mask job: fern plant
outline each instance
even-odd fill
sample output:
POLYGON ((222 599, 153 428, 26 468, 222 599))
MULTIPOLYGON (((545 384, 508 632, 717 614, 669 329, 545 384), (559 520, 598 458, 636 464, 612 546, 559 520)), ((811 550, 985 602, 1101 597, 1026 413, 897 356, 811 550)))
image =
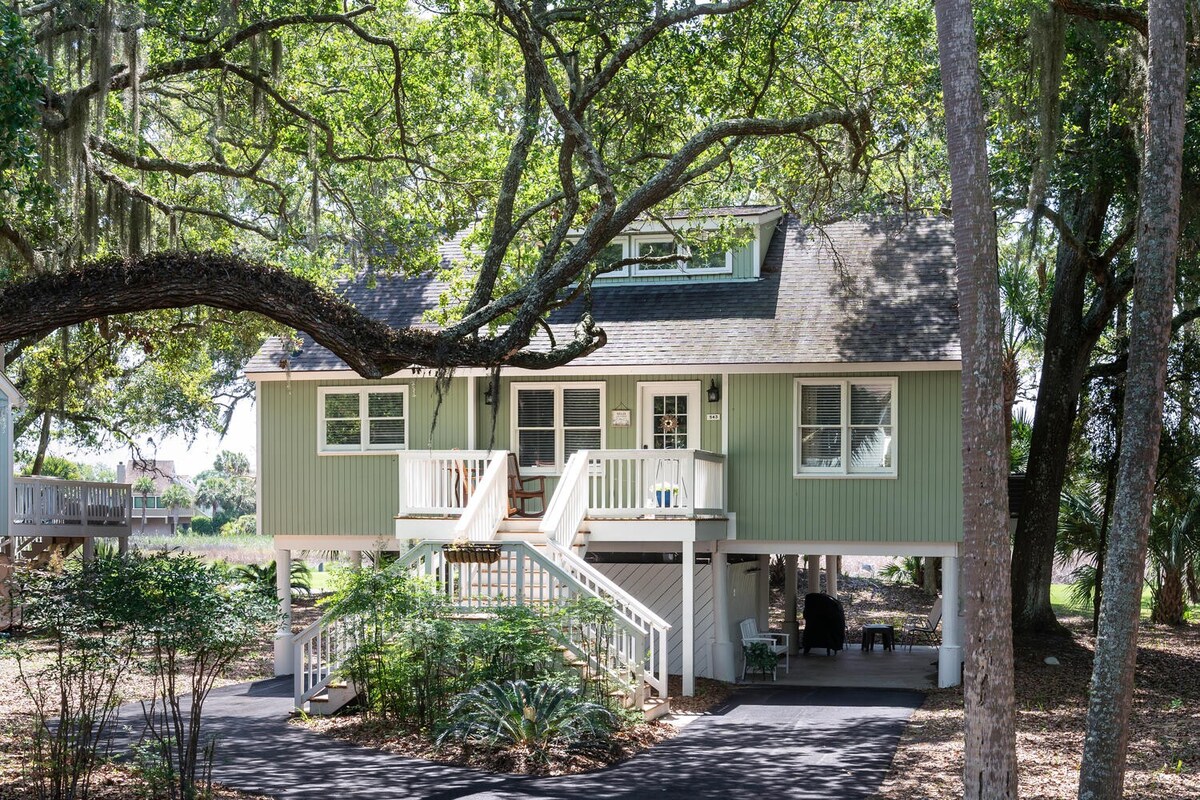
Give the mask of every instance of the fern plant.
POLYGON ((558 748, 581 750, 594 749, 606 745, 618 723, 616 716, 602 705, 584 700, 579 689, 548 683, 532 685, 522 679, 503 683, 488 681, 461 695, 449 712, 450 723, 436 739, 439 746, 450 740, 496 748, 518 747, 537 757, 544 757, 550 750, 558 748))

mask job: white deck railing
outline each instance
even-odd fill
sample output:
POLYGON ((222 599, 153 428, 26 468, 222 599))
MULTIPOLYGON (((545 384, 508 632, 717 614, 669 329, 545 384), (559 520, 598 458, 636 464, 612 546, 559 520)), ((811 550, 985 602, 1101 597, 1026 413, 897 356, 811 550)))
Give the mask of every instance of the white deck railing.
POLYGON ((577 451, 570 456, 539 526, 547 541, 552 541, 565 548, 570 548, 580 527, 588 512, 588 451, 577 451))
POLYGON ((497 451, 434 451, 424 450, 407 452, 400 455, 399 506, 398 515, 403 516, 415 516, 419 515, 456 517, 462 514, 470 499, 476 484, 493 458, 508 455, 497 451))
MULTIPOLYGON (((452 608, 460 612, 475 612, 503 606, 526 605, 542 608, 561 608, 576 597, 593 597, 605 600, 613 610, 614 624, 598 629, 586 620, 566 620, 561 629, 562 643, 578 657, 588 659, 591 666, 639 697, 644 683, 664 697, 667 691, 667 638, 670 626, 581 559, 550 543, 545 551, 523 541, 501 543, 499 557, 494 563, 451 563, 445 558, 444 543, 425 542, 415 547, 388 568, 433 578, 452 608), (586 644, 600 634, 606 639, 599 653, 588 652, 586 644)), ((295 671, 293 700, 298 708, 322 691, 344 666, 356 639, 362 635, 362 624, 357 618, 338 619, 329 613, 293 637, 295 671)))
POLYGON ((455 539, 465 538, 474 542, 485 542, 495 539, 500 522, 508 516, 508 485, 509 481, 507 452, 492 459, 471 491, 471 496, 455 527, 455 539))
POLYGON ((132 498, 130 485, 122 484, 63 480, 41 477, 15 477, 11 529, 12 536, 125 536, 131 532, 132 498))
POLYGON ((704 516, 719 516, 725 514, 724 489, 725 456, 698 450, 599 450, 587 452, 589 485, 588 516, 617 518, 653 516, 681 517, 704 516))

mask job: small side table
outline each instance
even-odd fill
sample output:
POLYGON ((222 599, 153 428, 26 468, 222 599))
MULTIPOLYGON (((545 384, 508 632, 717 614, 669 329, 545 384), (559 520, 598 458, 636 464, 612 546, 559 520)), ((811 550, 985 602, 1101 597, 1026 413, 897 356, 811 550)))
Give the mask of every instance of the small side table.
POLYGON ((862 637, 862 651, 872 651, 873 649, 875 638, 878 634, 881 640, 882 646, 885 651, 890 651, 894 650, 894 626, 886 624, 872 624, 863 626, 862 637))

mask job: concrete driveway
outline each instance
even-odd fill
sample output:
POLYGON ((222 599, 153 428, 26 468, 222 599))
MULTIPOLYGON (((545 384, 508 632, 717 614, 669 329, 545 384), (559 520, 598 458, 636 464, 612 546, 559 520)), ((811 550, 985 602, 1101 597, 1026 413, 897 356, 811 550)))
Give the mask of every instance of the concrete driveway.
MULTIPOLYGON (((350 800, 483 798, 617 800, 652 797, 694 800, 743 797, 786 798, 871 798, 886 774, 903 726, 924 695, 914 691, 787 687, 758 687, 741 690, 722 708, 689 724, 675 737, 619 765, 588 775, 553 778, 512 777, 402 757, 322 737, 286 721, 291 705, 291 680, 286 678, 228 687, 213 692, 206 704, 206 732, 219 735, 213 779, 228 786, 283 798, 350 800)), ((123 719, 138 719, 136 710, 123 715, 123 719)))

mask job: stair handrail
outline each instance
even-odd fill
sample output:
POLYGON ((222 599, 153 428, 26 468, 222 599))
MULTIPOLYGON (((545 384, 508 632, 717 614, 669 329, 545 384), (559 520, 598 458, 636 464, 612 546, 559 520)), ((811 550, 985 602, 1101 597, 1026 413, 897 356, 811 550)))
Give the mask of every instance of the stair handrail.
MULTIPOLYGON (((327 610, 316 620, 291 637, 295 708, 302 708, 303 703, 315 696, 328 686, 344 663, 354 639, 353 634, 361 625, 361 620, 356 616, 338 616, 335 608, 327 610)), ((412 565, 422 556, 432 552, 433 545, 428 542, 422 542, 404 554, 387 569, 394 570, 402 569, 412 565)))
POLYGON ((669 632, 672 625, 594 567, 567 549, 552 541, 547 541, 546 546, 551 559, 576 582, 584 585, 589 593, 611 603, 618 614, 634 623, 650 645, 650 651, 647 655, 651 662, 649 672, 644 679, 660 694, 665 696, 667 692, 668 666, 667 661, 669 632))
POLYGON ((581 449, 569 457, 539 526, 539 530, 547 540, 566 548, 570 547, 587 513, 588 507, 588 474, 589 452, 581 449))
POLYGON ((508 453, 504 452, 493 457, 476 484, 466 505, 454 528, 455 539, 464 538, 474 542, 485 542, 494 540, 501 521, 508 515, 508 453))

